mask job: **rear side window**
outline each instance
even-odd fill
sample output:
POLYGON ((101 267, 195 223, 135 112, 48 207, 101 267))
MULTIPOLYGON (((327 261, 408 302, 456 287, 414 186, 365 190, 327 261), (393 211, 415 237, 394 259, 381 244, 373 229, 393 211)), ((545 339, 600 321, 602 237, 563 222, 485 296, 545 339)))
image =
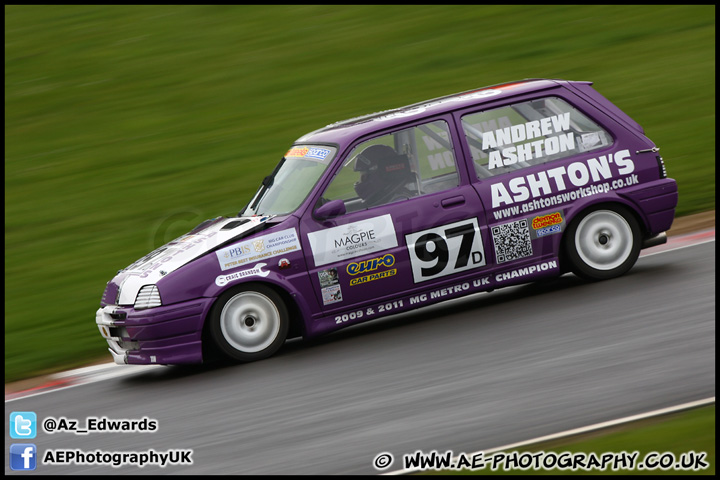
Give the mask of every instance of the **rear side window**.
POLYGON ((607 131, 591 120, 577 109, 558 97, 546 97, 463 116, 462 123, 465 135, 471 150, 475 168, 478 178, 486 178, 534 165, 540 164, 567 157, 583 152, 597 150, 612 144, 613 138, 607 131))

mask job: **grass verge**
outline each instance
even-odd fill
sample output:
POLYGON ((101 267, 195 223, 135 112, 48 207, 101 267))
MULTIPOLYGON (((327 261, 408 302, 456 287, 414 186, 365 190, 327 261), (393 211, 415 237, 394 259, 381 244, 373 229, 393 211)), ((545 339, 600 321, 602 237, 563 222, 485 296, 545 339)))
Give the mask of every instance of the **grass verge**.
POLYGON ((428 474, 479 475, 575 475, 581 474, 602 475, 715 475, 715 405, 687 411, 634 422, 599 431, 545 443, 536 444, 504 452, 496 457, 496 470, 492 469, 493 457, 489 455, 485 460, 488 467, 476 470, 445 470, 437 472, 424 472, 428 474), (563 462, 564 468, 535 468, 533 456, 548 461, 548 467, 555 458, 558 466, 563 462), (594 456, 600 462, 597 467, 591 463, 590 456, 594 456), (578 459, 577 468, 571 468, 573 458, 578 459), (624 468, 634 464, 634 469, 624 468))

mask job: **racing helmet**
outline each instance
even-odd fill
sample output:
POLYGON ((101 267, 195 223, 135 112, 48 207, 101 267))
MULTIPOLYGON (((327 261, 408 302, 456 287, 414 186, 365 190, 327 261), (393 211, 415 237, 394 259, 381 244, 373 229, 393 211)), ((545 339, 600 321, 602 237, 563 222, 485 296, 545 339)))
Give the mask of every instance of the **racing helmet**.
POLYGON ((361 173, 360 180, 354 184, 355 190, 358 195, 365 203, 378 204, 388 200, 391 196, 412 179, 413 175, 410 168, 408 156, 403 154, 399 154, 391 147, 384 145, 373 145, 366 148, 356 156, 353 170, 361 173))

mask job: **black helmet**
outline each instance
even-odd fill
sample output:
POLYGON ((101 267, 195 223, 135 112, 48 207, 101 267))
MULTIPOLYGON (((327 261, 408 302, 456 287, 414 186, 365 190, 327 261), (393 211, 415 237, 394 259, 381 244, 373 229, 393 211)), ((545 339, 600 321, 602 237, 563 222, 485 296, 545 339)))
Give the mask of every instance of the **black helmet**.
POLYGON ((412 174, 407 155, 399 154, 391 147, 384 145, 373 145, 366 148, 355 157, 354 171, 361 172, 361 179, 355 183, 355 191, 366 203, 375 204, 382 203, 412 178, 412 174))

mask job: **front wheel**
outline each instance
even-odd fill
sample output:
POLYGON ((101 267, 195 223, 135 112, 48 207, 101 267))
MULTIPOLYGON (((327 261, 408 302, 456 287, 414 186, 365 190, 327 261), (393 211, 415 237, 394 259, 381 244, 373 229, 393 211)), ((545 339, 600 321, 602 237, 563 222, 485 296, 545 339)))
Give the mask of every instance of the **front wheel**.
POLYGON ((267 358, 276 352, 286 340, 289 324, 289 316, 286 306, 278 294, 270 288, 263 285, 237 287, 222 294, 213 308, 210 318, 210 330, 213 340, 223 353, 236 360, 246 362, 267 358))
POLYGON ((626 208, 619 206, 603 206, 589 211, 572 222, 566 234, 565 242, 567 255, 571 263, 572 270, 576 275, 589 280, 603 280, 618 277, 630 270, 638 258, 641 246, 640 228, 636 219, 626 208))

